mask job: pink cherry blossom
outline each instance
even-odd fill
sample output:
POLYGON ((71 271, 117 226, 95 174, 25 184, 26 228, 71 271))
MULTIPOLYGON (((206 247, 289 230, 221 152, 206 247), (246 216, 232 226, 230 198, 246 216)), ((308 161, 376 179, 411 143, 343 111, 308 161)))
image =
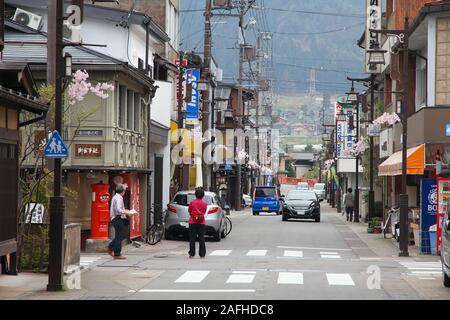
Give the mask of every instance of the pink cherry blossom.
POLYGON ((72 106, 78 102, 82 102, 90 91, 91 92, 102 99, 107 99, 109 96, 108 91, 114 91, 114 85, 106 83, 99 83, 94 86, 88 82, 89 76, 86 70, 77 70, 73 75, 72 81, 68 88, 69 101, 69 105, 72 106))

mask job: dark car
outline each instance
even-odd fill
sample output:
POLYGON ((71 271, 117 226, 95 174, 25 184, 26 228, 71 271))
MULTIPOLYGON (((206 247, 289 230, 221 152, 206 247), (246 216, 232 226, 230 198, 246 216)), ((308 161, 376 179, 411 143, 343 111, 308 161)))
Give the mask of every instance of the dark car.
POLYGON ((290 190, 284 199, 283 203, 282 216, 282 220, 286 221, 291 218, 300 219, 312 219, 316 221, 316 222, 320 222, 320 202, 324 200, 318 198, 317 194, 312 190, 290 190))

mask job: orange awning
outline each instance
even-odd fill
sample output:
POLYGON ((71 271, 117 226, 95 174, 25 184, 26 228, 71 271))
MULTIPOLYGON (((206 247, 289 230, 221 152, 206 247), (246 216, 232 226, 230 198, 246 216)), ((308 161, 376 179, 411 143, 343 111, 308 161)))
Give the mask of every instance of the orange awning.
MULTIPOLYGON (((424 153, 425 145, 423 144, 417 147, 407 149, 407 175, 423 175, 425 166, 425 151, 424 153)), ((379 166, 379 176, 396 176, 402 174, 402 150, 393 154, 379 166)))

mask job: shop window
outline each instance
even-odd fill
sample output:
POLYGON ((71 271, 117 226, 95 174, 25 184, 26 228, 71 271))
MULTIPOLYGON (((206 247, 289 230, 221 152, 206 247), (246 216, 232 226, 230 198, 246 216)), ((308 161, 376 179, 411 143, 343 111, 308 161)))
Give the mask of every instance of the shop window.
POLYGON ((416 82, 416 111, 420 110, 421 108, 426 107, 427 101, 426 102, 427 94, 427 73, 425 60, 424 62, 423 59, 417 59, 416 82))

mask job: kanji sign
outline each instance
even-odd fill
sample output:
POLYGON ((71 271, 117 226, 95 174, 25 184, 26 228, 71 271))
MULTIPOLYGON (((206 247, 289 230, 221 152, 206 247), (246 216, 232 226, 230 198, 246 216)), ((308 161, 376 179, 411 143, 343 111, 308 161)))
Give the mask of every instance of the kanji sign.
POLYGON ((75 149, 75 156, 78 158, 100 158, 102 154, 101 153, 101 144, 76 144, 75 149))

